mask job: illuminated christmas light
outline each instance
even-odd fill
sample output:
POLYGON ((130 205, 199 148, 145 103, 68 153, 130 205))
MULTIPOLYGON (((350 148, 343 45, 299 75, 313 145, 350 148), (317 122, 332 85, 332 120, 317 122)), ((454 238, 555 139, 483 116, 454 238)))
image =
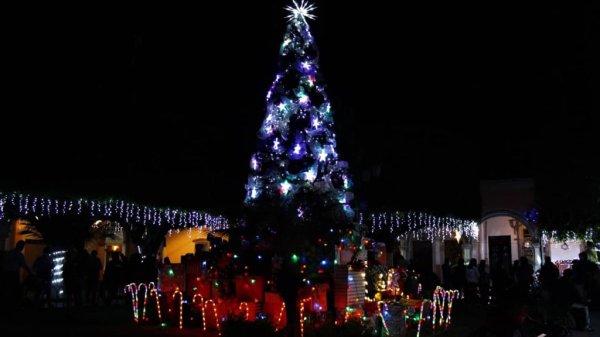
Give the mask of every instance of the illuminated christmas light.
POLYGON ((196 304, 196 299, 199 298, 200 300, 199 304, 201 311, 201 316, 203 324, 203 331, 206 331, 206 320, 204 308, 204 298, 199 294, 194 294, 192 301, 193 304, 196 304))
POLYGON ((242 310, 245 310, 245 316, 244 316, 246 321, 250 320, 249 319, 249 306, 247 302, 241 302, 238 309, 240 312, 241 314, 242 310))
POLYGON ((323 148, 319 154, 319 160, 322 162, 326 161, 327 158, 327 154, 325 150, 323 148))
POLYGON ((176 288, 176 290, 173 294, 173 299, 175 299, 179 294, 179 328, 180 330, 183 329, 183 295, 179 288, 176 288))
POLYGON ((290 20, 301 18, 302 20, 306 21, 306 18, 310 19, 314 19, 317 17, 313 14, 310 13, 317 8, 312 4, 311 5, 308 1, 302 0, 299 5, 295 0, 293 1, 294 7, 290 6, 286 6, 285 9, 291 13, 286 17, 290 20))
POLYGON ((300 94, 298 99, 299 103, 305 105, 309 102, 309 98, 308 96, 304 94, 300 94))
POLYGON ((148 288, 147 284, 141 283, 138 286, 138 291, 142 289, 142 287, 144 288, 143 307, 142 317, 142 321, 146 321, 147 319, 146 315, 147 309, 146 311, 147 306, 148 288))
POLYGON ((219 336, 221 335, 220 326, 217 310, 217 308, 215 302, 212 300, 207 300, 204 305, 205 307, 204 306, 205 313, 208 308, 208 304, 212 304, 213 311, 215 322, 216 328, 219 336))
POLYGON ((300 303, 299 318, 300 332, 300 337, 304 337, 304 325, 307 318, 304 314, 305 310, 305 303, 306 303, 312 300, 312 298, 304 298, 300 303))
POLYGON ((132 283, 127 286, 126 286, 125 290, 126 294, 127 292, 131 293, 132 304, 134 321, 136 323, 140 322, 139 321, 138 300, 138 298, 137 287, 135 283, 132 283))
POLYGON ((292 185, 287 181, 285 181, 279 186, 281 186, 280 189, 281 193, 284 195, 288 194, 292 185))
POLYGON ((301 150, 302 150, 302 146, 301 148, 300 144, 296 144, 294 148, 294 154, 295 154, 299 155, 301 150))
POLYGON ((162 324, 162 318, 160 304, 160 296, 158 291, 156 288, 152 288, 150 291, 150 297, 152 297, 154 296, 156 300, 156 308, 158 319, 160 324, 162 324))
POLYGON ((279 315, 277 321, 275 325, 275 331, 276 333, 279 329, 282 318, 285 312, 285 302, 282 302, 282 307, 281 307, 279 315))
POLYGON ((312 169, 306 172, 305 173, 305 179, 310 182, 312 182, 316 179, 316 175, 314 171, 312 169))
POLYGON ((318 118, 314 118, 312 122, 313 127, 316 129, 318 129, 319 128, 321 124, 318 118))
POLYGON ((99 217, 103 219, 117 218, 119 222, 113 221, 102 221, 95 226, 105 227, 107 232, 121 232, 121 227, 119 223, 140 223, 145 226, 151 225, 158 226, 166 225, 173 228, 190 227, 206 227, 212 230, 226 229, 230 225, 225 217, 198 211, 186 211, 167 208, 163 209, 139 205, 132 203, 127 203, 121 200, 107 200, 103 201, 79 199, 76 203, 70 200, 61 200, 37 197, 25 194, 19 194, 15 193, 7 194, 0 192, 0 205, 2 209, 0 213, 0 220, 4 220, 6 216, 5 209, 15 210, 18 215, 29 215, 38 218, 52 216, 75 215, 85 215, 95 218, 99 217))

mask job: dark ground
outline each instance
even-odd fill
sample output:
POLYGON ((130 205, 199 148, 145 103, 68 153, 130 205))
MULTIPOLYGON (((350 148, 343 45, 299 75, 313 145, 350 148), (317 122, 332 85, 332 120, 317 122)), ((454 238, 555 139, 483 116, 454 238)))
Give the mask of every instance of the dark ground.
MULTIPOLYGON (((63 308, 47 309, 24 308, 10 311, 4 311, 0 319, 1 332, 0 336, 19 337, 50 336, 73 337, 93 337, 97 336, 108 337, 130 337, 137 336, 160 337, 177 336, 216 337, 216 332, 204 332, 199 328, 191 328, 187 327, 180 331, 175 326, 161 327, 154 325, 137 325, 133 322, 130 303, 109 306, 89 306, 67 309, 63 308)), ((452 315, 452 326, 447 330, 438 332, 436 336, 453 337, 479 337, 483 326, 493 330, 501 328, 490 324, 496 318, 493 313, 488 313, 481 305, 462 306, 458 305, 452 315)), ((592 325, 597 330, 593 332, 572 331, 572 337, 587 337, 600 336, 600 311, 591 311, 592 325)), ((431 321, 426 321, 423 325, 421 337, 432 336, 431 321)), ((406 336, 411 337, 416 336, 416 329, 411 329, 406 336)))

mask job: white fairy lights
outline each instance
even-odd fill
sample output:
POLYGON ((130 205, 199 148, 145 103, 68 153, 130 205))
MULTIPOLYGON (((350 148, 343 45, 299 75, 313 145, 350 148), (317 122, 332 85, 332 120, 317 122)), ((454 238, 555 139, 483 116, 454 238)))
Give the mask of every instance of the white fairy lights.
POLYGON ((388 233, 394 235, 399 239, 431 240, 440 239, 455 239, 458 233, 463 237, 471 239, 478 239, 479 230, 477 222, 471 220, 446 217, 438 217, 426 213, 412 212, 382 212, 384 213, 359 214, 359 220, 360 224, 366 226, 368 233, 388 233))
POLYGON ((203 227, 212 230, 221 230, 229 228, 228 220, 222 216, 199 211, 186 211, 175 209, 144 206, 119 200, 100 201, 80 199, 76 201, 42 198, 26 194, 13 193, 7 194, 0 192, 0 221, 8 218, 7 210, 14 212, 19 216, 55 216, 88 214, 92 217, 104 219, 117 218, 126 223, 135 223, 144 225, 165 226, 172 228, 203 227))

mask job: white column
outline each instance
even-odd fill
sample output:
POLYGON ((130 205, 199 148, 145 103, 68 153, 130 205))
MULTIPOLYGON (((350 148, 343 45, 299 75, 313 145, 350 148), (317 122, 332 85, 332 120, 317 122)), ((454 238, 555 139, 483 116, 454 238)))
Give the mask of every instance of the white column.
POLYGON ((439 239, 435 239, 432 245, 433 251, 433 272, 439 275, 441 271, 441 266, 443 263, 443 249, 442 240, 438 238, 439 239))
POLYGON ((540 248, 540 242, 533 242, 532 244, 534 251, 535 256, 534 263, 534 270, 537 270, 541 268, 542 262, 542 256, 540 248))

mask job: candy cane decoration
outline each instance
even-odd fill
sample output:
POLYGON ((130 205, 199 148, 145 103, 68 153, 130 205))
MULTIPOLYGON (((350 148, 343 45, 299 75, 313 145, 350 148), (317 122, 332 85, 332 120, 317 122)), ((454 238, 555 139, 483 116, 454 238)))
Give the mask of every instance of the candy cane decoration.
POLYGON ((304 318, 305 303, 311 300, 313 298, 306 298, 302 300, 300 304, 300 315, 299 313, 300 319, 300 330, 301 334, 300 337, 304 337, 304 318))
POLYGON ((179 288, 176 288, 176 290, 173 294, 173 299, 175 299, 178 294, 180 299, 179 304, 179 329, 183 329, 183 295, 181 291, 179 291, 179 288))
POLYGON ((431 301, 429 300, 423 300, 421 304, 420 312, 419 316, 419 320, 416 337, 419 337, 420 335, 420 334, 422 323, 426 318, 424 320, 423 313, 424 307, 426 302, 429 302, 431 305, 431 301))
MULTIPOLYGON (((146 313, 147 303, 148 291, 148 287, 146 284, 142 283, 141 282, 138 286, 138 291, 142 289, 142 287, 144 287, 143 308, 142 317, 142 321, 146 321, 147 320, 146 313)), ((139 302, 138 305, 139 307, 139 302)))
POLYGON ((139 321, 138 300, 137 287, 135 283, 130 283, 132 284, 127 285, 125 289, 125 292, 131 292, 134 321, 136 323, 140 322, 139 321))
POLYGON ((458 298, 458 297, 461 293, 457 290, 452 290, 447 293, 449 293, 448 298, 448 312, 446 318, 446 324, 445 322, 446 328, 450 326, 451 322, 451 316, 453 300, 454 298, 458 298))
POLYGON ((209 300, 205 302, 205 310, 207 310, 208 304, 212 304, 213 308, 214 317, 215 317, 216 326, 218 333, 219 336, 221 336, 220 326, 219 321, 217 309, 215 302, 213 300, 209 300))
POLYGON ((378 317, 381 319, 382 323, 383 330, 385 331, 385 335, 388 336, 390 335, 389 330, 385 321, 385 319, 381 308, 385 308, 382 310, 385 311, 387 310, 387 305, 385 302, 381 301, 379 301, 378 304, 378 317))
POLYGON ((439 322, 438 324, 441 328, 444 318, 444 313, 445 301, 447 293, 442 287, 438 286, 434 291, 432 300, 431 307, 433 311, 432 316, 432 326, 433 332, 435 332, 436 326, 436 317, 439 312, 439 322), (441 300, 439 299, 441 295, 441 300))
POLYGON ((286 307, 285 306, 285 302, 282 302, 282 307, 281 307, 279 316, 277 320, 277 322, 275 326, 275 331, 276 333, 279 329, 279 326, 281 321, 286 307))
POLYGON ((196 298, 200 298, 200 302, 199 302, 201 310, 201 313, 203 325, 203 331, 206 331, 206 319, 204 309, 204 299, 202 295, 200 294, 195 294, 193 297, 192 303, 195 304, 196 304, 196 298))
MULTIPOLYGON (((156 303, 157 313, 159 321, 159 324, 162 324, 162 320, 160 304, 160 297, 157 289, 156 288, 152 288, 150 291, 150 297, 154 296, 156 299, 156 303)), ((152 282, 151 285, 153 285, 152 282)))
POLYGON ((247 302, 241 302, 238 309, 240 312, 240 314, 244 307, 245 309, 245 320, 248 321, 249 319, 249 306, 247 302))

